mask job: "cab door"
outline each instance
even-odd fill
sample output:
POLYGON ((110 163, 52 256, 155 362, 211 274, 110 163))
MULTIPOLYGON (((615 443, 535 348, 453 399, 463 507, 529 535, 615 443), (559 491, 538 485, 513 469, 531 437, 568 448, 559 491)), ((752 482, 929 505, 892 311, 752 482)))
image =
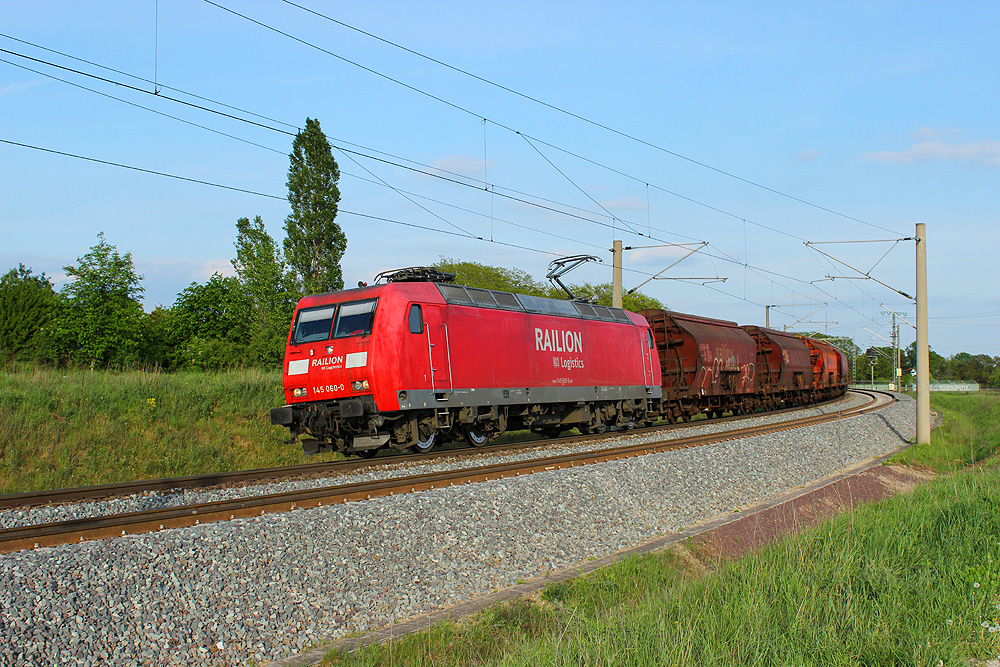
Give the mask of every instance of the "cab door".
POLYGON ((452 364, 450 351, 449 334, 446 319, 446 308, 437 305, 427 304, 423 306, 425 324, 425 334, 428 351, 429 373, 432 391, 438 400, 447 400, 447 396, 453 392, 452 364))
POLYGON ((655 345, 651 330, 647 329, 641 331, 639 335, 645 387, 647 393, 651 393, 655 380, 653 363, 659 363, 659 359, 654 357, 655 351, 655 345))

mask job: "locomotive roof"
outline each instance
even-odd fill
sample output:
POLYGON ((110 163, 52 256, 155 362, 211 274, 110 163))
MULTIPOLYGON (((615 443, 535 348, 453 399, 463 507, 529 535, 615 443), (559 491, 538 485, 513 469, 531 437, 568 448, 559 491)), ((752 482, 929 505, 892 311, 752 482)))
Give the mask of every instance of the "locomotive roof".
POLYGON ((459 285, 438 283, 437 286, 442 295, 449 304, 481 307, 530 312, 561 316, 633 324, 624 309, 608 307, 581 301, 572 301, 463 286, 459 285))
POLYGON ((299 303, 300 308, 316 306, 358 299, 373 298, 387 291, 407 293, 418 299, 426 297, 435 292, 448 304, 543 314, 629 324, 635 324, 625 310, 579 301, 572 301, 477 288, 442 282, 405 282, 401 281, 357 288, 305 297, 299 303))

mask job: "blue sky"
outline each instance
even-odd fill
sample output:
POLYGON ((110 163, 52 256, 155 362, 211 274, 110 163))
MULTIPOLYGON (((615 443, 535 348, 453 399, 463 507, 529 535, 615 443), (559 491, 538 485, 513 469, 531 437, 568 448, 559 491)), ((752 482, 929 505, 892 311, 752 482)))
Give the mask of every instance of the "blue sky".
MULTIPOLYGON (((1000 356, 1000 295, 989 275, 997 260, 1000 160, 997 72, 1000 67, 997 3, 873 2, 802 3, 544 2, 298 2, 308 8, 546 103, 556 110, 444 67, 278 0, 217 3, 288 34, 282 35, 203 1, 0 2, 0 64, 0 139, 270 195, 238 192, 0 143, 0 271, 23 263, 63 284, 63 267, 88 251, 101 231, 119 250, 131 252, 144 281, 146 308, 170 304, 185 286, 231 270, 237 217, 260 215, 278 240, 289 208, 283 197, 292 136, 307 116, 317 118, 335 146, 382 159, 334 150, 342 171, 340 222, 350 240, 342 268, 349 286, 389 268, 433 263, 440 256, 519 268, 540 279, 556 256, 589 253, 605 260, 570 273, 570 281, 609 282, 613 238, 640 249, 625 253, 625 287, 634 287, 685 254, 691 242, 709 243, 663 275, 697 280, 656 280, 641 288, 677 310, 761 325, 770 304, 772 326, 850 336, 862 347, 887 344, 891 309, 913 321, 913 302, 810 249, 804 242, 887 240, 816 246, 901 292, 914 294, 914 246, 914 223, 927 223, 931 347, 946 356, 962 351, 1000 356), (23 55, 134 86, 136 90, 28 60, 23 55), (73 60, 68 55, 164 85, 154 96, 153 84, 73 60), (260 125, 176 103, 170 97, 203 105, 260 125)), ((902 343, 912 342, 915 332, 903 324, 902 343)))

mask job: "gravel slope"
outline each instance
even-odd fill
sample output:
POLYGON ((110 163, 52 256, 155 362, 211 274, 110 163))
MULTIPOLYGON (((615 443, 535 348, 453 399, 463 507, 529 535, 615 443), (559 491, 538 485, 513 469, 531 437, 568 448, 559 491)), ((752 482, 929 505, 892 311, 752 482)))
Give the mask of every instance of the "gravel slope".
MULTIPOLYGON (((265 661, 293 653, 325 636, 365 630, 607 554, 735 508, 749 506, 787 490, 901 446, 914 432, 915 402, 903 396, 900 402, 875 414, 789 432, 615 462, 321 508, 0 556, 0 663, 14 665, 244 664, 250 659, 265 661)), ((393 474, 383 469, 360 476, 393 474)))

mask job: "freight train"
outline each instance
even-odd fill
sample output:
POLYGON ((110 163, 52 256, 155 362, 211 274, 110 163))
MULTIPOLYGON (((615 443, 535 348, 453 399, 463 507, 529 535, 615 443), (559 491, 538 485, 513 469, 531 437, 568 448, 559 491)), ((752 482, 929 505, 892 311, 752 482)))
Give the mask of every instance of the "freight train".
POLYGON ((383 274, 385 283, 303 298, 298 304, 289 330, 282 381, 287 404, 270 410, 271 423, 289 428, 293 441, 300 438, 305 454, 335 450, 373 457, 383 447, 425 453, 444 441, 463 439, 475 447, 508 430, 529 429, 552 437, 573 427, 584 433, 600 433, 612 425, 625 430, 658 420, 687 421, 698 414, 747 413, 826 400, 844 394, 849 376, 846 355, 823 341, 754 326, 661 310, 635 313, 576 300, 560 300, 456 285, 452 275, 417 266, 383 274))

